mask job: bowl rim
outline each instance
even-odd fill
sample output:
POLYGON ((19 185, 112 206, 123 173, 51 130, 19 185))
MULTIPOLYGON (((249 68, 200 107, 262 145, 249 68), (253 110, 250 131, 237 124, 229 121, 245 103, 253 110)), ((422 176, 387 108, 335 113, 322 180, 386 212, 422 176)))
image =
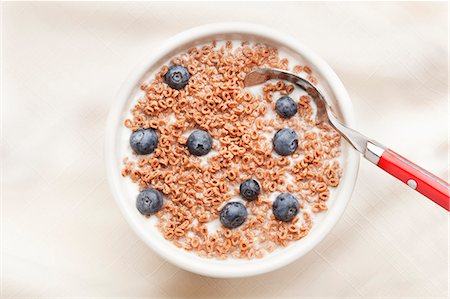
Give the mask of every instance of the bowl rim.
POLYGON ((188 271, 207 276, 222 278, 243 277, 257 275, 272 271, 282 267, 300 258, 320 243, 336 224, 342 215, 352 195, 356 181, 359 167, 360 155, 352 149, 347 151, 348 163, 346 167, 346 175, 350 181, 341 193, 339 200, 322 220, 319 230, 313 235, 308 236, 306 244, 297 252, 292 252, 287 256, 278 256, 270 262, 265 262, 265 257, 244 267, 221 267, 214 266, 214 259, 201 258, 203 262, 199 262, 195 259, 184 258, 169 251, 157 240, 152 240, 140 227, 136 218, 137 214, 131 214, 126 207, 126 202, 119 189, 122 177, 115 167, 114 153, 117 128, 118 123, 122 124, 121 117, 124 106, 129 98, 130 93, 135 89, 143 75, 147 72, 149 68, 173 50, 183 45, 210 35, 230 34, 235 33, 254 35, 267 38, 290 48, 311 62, 314 67, 320 70, 321 75, 335 95, 337 101, 346 124, 354 125, 353 107, 348 94, 339 78, 327 63, 308 48, 287 34, 264 26, 251 23, 234 22, 208 24, 192 28, 181 32, 167 40, 143 63, 136 68, 120 87, 117 96, 110 109, 106 125, 105 147, 105 161, 107 178, 111 192, 124 217, 135 232, 151 249, 164 259, 177 266, 188 271))

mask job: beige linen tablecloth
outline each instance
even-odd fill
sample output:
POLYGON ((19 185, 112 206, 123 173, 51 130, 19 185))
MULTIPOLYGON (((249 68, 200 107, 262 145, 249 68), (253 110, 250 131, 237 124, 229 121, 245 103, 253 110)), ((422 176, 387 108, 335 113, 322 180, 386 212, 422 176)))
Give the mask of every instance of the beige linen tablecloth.
POLYGON ((447 3, 171 3, 3 3, 2 39, 2 194, 2 297, 185 297, 379 297, 388 298, 411 297, 444 298, 448 296, 448 213, 365 161, 361 161, 360 174, 353 197, 342 219, 326 239, 306 256, 286 267, 269 274, 243 279, 211 279, 186 272, 164 261, 139 240, 121 215, 108 188, 105 176, 103 154, 105 120, 117 89, 129 73, 169 37, 193 26, 221 21, 244 21, 264 24, 292 35, 313 49, 333 67, 344 83, 353 101, 359 130, 384 143, 440 176, 448 179, 448 7, 447 3))

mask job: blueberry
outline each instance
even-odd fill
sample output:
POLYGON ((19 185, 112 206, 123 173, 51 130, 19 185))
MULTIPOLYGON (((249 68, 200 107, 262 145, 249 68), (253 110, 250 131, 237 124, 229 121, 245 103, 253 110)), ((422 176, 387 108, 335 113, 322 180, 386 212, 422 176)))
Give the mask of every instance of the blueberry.
POLYGON ((276 219, 286 222, 290 222, 298 213, 300 209, 299 203, 296 197, 289 193, 281 193, 277 197, 273 203, 272 207, 273 213, 276 219))
POLYGON ((240 193, 242 197, 248 200, 254 200, 257 198, 261 191, 259 183, 256 180, 252 179, 248 179, 246 180, 240 184, 240 193))
POLYGON ((248 215, 246 207, 241 203, 239 202, 228 202, 222 209, 220 213, 220 220, 223 225, 227 228, 232 229, 238 227, 244 223, 248 215))
POLYGON ((158 145, 158 137, 156 131, 153 129, 143 129, 141 128, 131 134, 129 142, 131 147, 136 154, 141 155, 146 155, 152 153, 158 145))
POLYGON ((273 144, 275 152, 282 156, 286 156, 290 155, 296 151, 298 147, 298 137, 297 133, 293 130, 289 128, 285 128, 280 130, 275 134, 275 135, 273 139, 273 144))
POLYGON ((297 112, 297 105, 293 99, 291 97, 287 96, 283 96, 276 101, 275 111, 283 118, 290 118, 296 114, 297 112))
POLYGON ((161 210, 163 203, 163 198, 162 194, 158 191, 154 189, 150 188, 148 188, 141 191, 137 198, 136 205, 136 206, 139 212, 144 215, 151 215, 156 213, 161 210))
POLYGON ((165 81, 171 88, 179 90, 184 88, 188 83, 190 76, 190 75, 186 67, 179 65, 174 65, 170 66, 167 73, 166 73, 164 77, 165 81))
POLYGON ((190 153, 196 156, 201 156, 205 155, 210 152, 210 151, 212 147, 212 142, 213 142, 212 138, 208 132, 201 130, 194 130, 189 136, 187 140, 187 147, 190 153))

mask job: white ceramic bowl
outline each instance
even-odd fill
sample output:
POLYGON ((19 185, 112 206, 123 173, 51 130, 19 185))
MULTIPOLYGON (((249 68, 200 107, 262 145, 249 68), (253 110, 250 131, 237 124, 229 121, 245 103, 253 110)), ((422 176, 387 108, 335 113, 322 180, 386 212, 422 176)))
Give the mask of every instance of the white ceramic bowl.
POLYGON ((136 210, 135 203, 137 192, 137 186, 130 184, 129 179, 121 177, 122 160, 125 155, 124 149, 127 145, 128 140, 122 136, 129 135, 129 131, 123 126, 123 122, 133 102, 141 82, 170 58, 179 52, 196 45, 215 40, 235 39, 262 42, 279 48, 311 66, 321 85, 323 91, 346 124, 353 125, 352 105, 344 86, 329 65, 309 49, 291 37, 281 32, 262 26, 244 23, 217 23, 194 28, 183 32, 171 38, 158 49, 154 50, 153 57, 142 63, 142 67, 134 72, 122 87, 114 102, 107 122, 105 154, 106 158, 107 174, 112 192, 124 216, 133 229, 148 246, 166 260, 186 270, 207 276, 218 277, 240 277, 256 275, 275 270, 292 262, 304 255, 318 244, 329 232, 340 218, 351 196, 356 180, 359 164, 359 154, 355 151, 344 141, 343 148, 343 176, 340 184, 329 200, 329 209, 318 223, 315 223, 309 235, 302 239, 294 242, 285 248, 279 249, 261 259, 250 260, 244 259, 232 259, 222 260, 203 258, 178 248, 164 238, 154 226, 154 222, 144 217, 136 210))

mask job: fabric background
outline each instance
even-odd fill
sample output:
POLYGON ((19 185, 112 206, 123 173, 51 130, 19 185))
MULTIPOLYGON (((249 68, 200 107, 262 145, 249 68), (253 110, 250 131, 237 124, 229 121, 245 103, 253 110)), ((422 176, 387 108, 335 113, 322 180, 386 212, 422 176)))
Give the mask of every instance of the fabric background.
POLYGON ((448 180, 448 78, 448 6, 447 2, 417 3, 100 3, 94 2, 8 3, 2 3, 2 187, 2 277, 2 296, 6 298, 25 297, 269 297, 318 297, 446 298, 448 294, 448 213, 364 160, 361 161, 360 174, 353 197, 343 217, 327 238, 305 257, 275 272, 246 279, 215 279, 199 276, 179 269, 161 259, 140 241, 124 220, 111 195, 105 177, 103 154, 105 120, 117 89, 129 73, 164 40, 181 31, 197 25, 221 21, 244 21, 264 24, 292 35, 314 50, 332 66, 348 90, 354 104, 358 130, 396 150, 425 168, 448 180))

